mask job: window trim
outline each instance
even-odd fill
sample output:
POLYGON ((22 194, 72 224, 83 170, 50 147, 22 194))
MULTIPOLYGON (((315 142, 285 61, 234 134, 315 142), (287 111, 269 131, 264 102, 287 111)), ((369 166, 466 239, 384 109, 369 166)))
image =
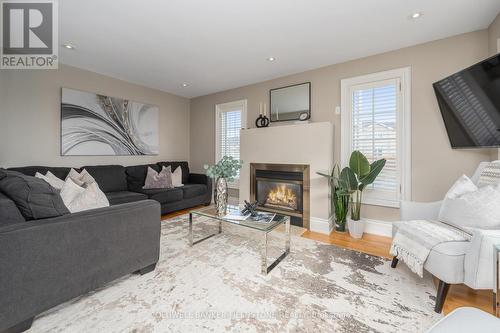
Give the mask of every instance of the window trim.
MULTIPOLYGON (((222 112, 227 112, 227 109, 236 108, 242 108, 241 121, 241 128, 243 129, 247 128, 247 99, 243 99, 230 102, 217 104, 215 106, 215 164, 222 158, 219 145, 220 125, 219 119, 222 112)), ((237 178, 232 182, 228 183, 228 187, 234 189, 239 189, 240 180, 237 178)), ((241 144, 240 146, 240 152, 241 150, 241 144)))
POLYGON ((341 167, 347 166, 349 157, 352 150, 352 116, 350 108, 352 97, 350 97, 351 88, 356 85, 366 84, 393 79, 399 79, 400 86, 399 107, 402 111, 397 114, 397 132, 399 140, 397 154, 401 172, 400 179, 400 191, 398 200, 390 200, 368 195, 363 196, 363 204, 382 206, 396 208, 400 208, 400 200, 411 200, 411 66, 402 68, 379 72, 341 80, 341 167))

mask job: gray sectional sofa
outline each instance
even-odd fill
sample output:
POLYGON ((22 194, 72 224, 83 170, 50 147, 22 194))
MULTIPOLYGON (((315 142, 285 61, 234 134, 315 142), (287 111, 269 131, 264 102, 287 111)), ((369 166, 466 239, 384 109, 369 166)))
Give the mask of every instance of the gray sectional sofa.
MULTIPOLYGON (((164 214, 200 205, 207 205, 211 203, 212 184, 211 179, 203 174, 198 174, 190 173, 189 169, 188 162, 182 161, 180 162, 161 162, 153 164, 131 166, 111 165, 85 166, 78 168, 74 168, 78 171, 85 169, 95 178, 101 189, 106 195, 111 205, 148 199, 158 201, 161 205, 161 213, 164 214), (144 185, 148 166, 156 171, 160 171, 162 166, 171 166, 173 172, 179 165, 182 169, 182 179, 184 186, 171 189, 151 189, 147 190, 141 189, 144 185)), ((64 179, 69 172, 70 168, 35 166, 11 168, 9 170, 17 171, 30 176, 34 176, 38 172, 44 174, 49 171, 59 178, 64 179)))
MULTIPOLYGON (((0 333, 21 332, 30 328, 35 316, 57 305, 102 286, 115 279, 134 272, 144 274, 153 270, 159 258, 160 244, 160 215, 201 204, 210 204, 212 182, 204 175, 189 173, 187 162, 162 162, 158 164, 125 167, 117 165, 91 166, 84 167, 95 179, 110 201, 111 206, 82 212, 47 218, 26 220, 12 199, 0 191, 0 333), (184 186, 180 188, 157 190, 142 190, 148 165, 158 171, 163 164, 182 167, 184 186)), ((32 177, 37 171, 44 174, 49 170, 63 180, 68 173, 70 168, 38 167, 23 167, 10 169, 32 177)))

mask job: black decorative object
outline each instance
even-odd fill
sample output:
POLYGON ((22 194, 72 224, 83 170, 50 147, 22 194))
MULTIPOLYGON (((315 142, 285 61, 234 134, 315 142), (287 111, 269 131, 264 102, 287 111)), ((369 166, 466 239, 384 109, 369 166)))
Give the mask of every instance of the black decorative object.
POLYGON ((268 127, 270 123, 270 121, 268 117, 264 115, 260 114, 258 118, 256 119, 255 124, 257 128, 268 127))
POLYGON ((252 203, 251 203, 246 200, 244 200, 244 207, 242 211, 241 212, 242 215, 250 214, 250 216, 254 217, 258 217, 259 215, 256 209, 258 205, 258 202, 256 201, 252 203))

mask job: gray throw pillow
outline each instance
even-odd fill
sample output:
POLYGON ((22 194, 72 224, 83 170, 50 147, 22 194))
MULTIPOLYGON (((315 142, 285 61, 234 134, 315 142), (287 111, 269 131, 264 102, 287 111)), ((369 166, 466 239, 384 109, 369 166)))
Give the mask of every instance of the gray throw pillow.
POLYGON ((0 190, 15 203, 21 213, 26 220, 33 220, 61 216, 69 213, 58 192, 44 180, 22 174, 18 172, 6 170, 0 170, 0 190))
POLYGON ((172 174, 170 165, 167 167, 163 166, 161 171, 157 172, 150 167, 148 167, 145 183, 142 189, 154 189, 169 188, 173 188, 172 181, 172 174))

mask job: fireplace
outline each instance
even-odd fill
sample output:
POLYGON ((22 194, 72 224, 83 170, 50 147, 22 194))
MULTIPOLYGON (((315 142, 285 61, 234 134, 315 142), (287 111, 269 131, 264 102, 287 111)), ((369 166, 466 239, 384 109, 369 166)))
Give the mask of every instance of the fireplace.
POLYGON ((273 212, 291 217, 291 224, 303 227, 309 229, 309 166, 296 164, 263 164, 251 163, 250 168, 251 185, 250 192, 250 197, 252 201, 257 201, 259 210, 273 212))

